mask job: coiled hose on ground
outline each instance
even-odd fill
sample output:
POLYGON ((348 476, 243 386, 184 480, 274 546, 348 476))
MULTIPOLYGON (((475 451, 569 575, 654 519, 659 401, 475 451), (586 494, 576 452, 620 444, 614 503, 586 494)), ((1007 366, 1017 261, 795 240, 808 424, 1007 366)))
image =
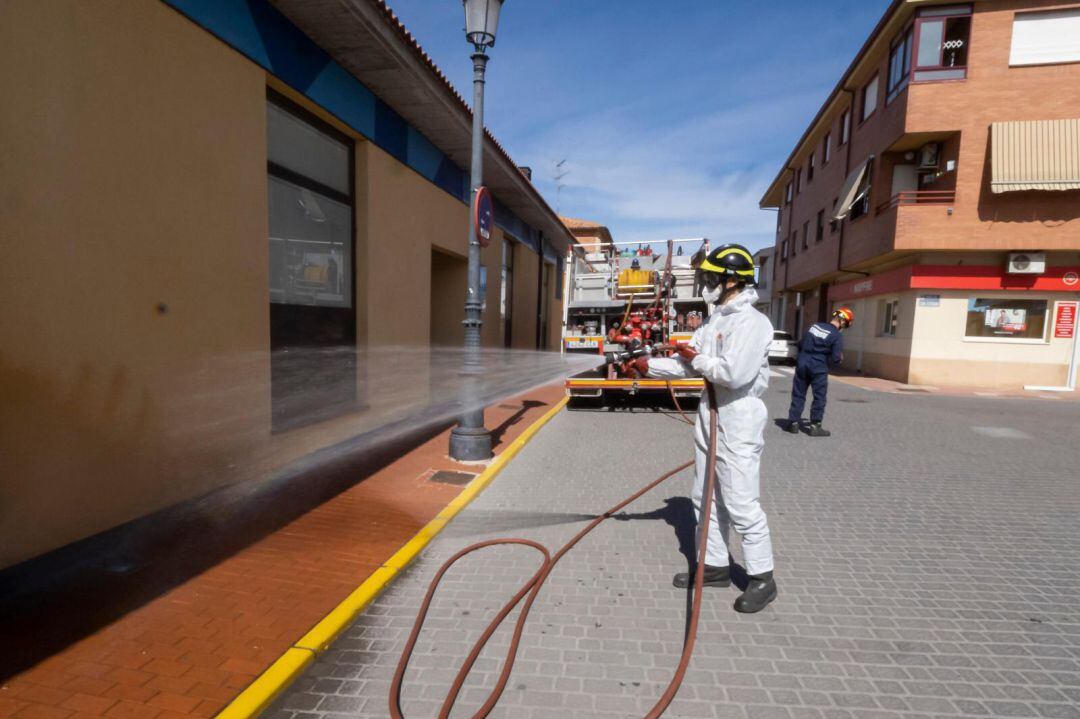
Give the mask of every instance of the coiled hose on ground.
MULTIPOLYGON (((593 520, 552 555, 546 547, 532 540, 513 538, 492 539, 473 544, 457 552, 441 566, 429 586, 394 674, 389 697, 390 715, 395 719, 405 719, 401 706, 401 691, 410 659, 438 586, 444 575, 458 560, 475 551, 498 545, 523 545, 537 550, 543 557, 541 565, 532 576, 500 610, 485 629, 462 664, 439 711, 439 719, 447 719, 472 668, 490 638, 513 609, 524 599, 503 664, 495 686, 472 719, 486 718, 499 700, 511 675, 523 630, 533 603, 544 583, 560 559, 597 526, 666 480, 691 466, 691 460, 665 473, 593 520)), ((712 509, 716 469, 715 462, 709 462, 703 500, 702 516, 699 523, 698 556, 695 572, 690 618, 681 656, 673 676, 662 695, 646 715, 644 719, 657 719, 663 715, 683 682, 694 648, 701 606, 709 521, 712 509)), ((710 408, 709 456, 715 457, 717 441, 717 415, 714 387, 706 381, 705 386, 710 408)), ((689 422, 679 405, 669 381, 668 388, 679 412, 689 422)))

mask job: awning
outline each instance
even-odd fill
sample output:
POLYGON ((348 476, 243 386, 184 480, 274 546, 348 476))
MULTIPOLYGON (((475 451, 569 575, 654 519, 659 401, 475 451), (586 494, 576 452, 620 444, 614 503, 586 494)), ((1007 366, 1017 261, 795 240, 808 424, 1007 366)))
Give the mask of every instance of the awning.
POLYGON ((992 182, 991 187, 993 193, 1028 190, 1065 190, 1080 189, 1080 119, 1017 121, 995 123, 991 125, 992 182))
POLYGON ((874 156, 870 156, 867 160, 850 173, 843 186, 839 196, 839 200, 832 220, 843 220, 850 212, 853 205, 864 197, 869 191, 869 170, 874 156))

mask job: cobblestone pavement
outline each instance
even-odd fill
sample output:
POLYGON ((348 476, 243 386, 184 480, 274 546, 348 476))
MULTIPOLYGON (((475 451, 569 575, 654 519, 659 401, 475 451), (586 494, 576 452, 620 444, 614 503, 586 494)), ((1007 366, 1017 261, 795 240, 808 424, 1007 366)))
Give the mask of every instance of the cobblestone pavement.
MULTIPOLYGON (((688 676, 667 717, 821 718, 958 716, 1080 717, 1080 445, 1073 402, 883 394, 834 382, 825 423, 836 433, 829 440, 789 435, 769 426, 763 470, 765 502, 777 552, 778 600, 760 615, 744 616, 731 611, 737 589, 707 589, 699 640, 688 676)), ((677 661, 687 610, 687 593, 671 588, 670 575, 686 568, 693 521, 687 497, 691 477, 685 472, 639 500, 625 519, 605 522, 559 565, 536 601, 508 689, 492 717, 641 717, 666 685, 677 661)), ((388 685, 424 590, 436 569, 452 552, 483 537, 527 536, 555 548, 578 530, 588 514, 603 511, 649 479, 690 457, 690 430, 669 416, 648 413, 563 412, 548 425, 503 473, 267 714, 274 719, 387 717, 388 685)), ((460 661, 496 609, 537 567, 532 550, 500 548, 464 561, 443 582, 408 674, 403 703, 407 717, 434 717, 460 661)), ((494 681, 509 632, 500 630, 479 662, 453 716, 470 717, 494 681)), ((767 400, 773 417, 784 415, 791 383, 775 376, 767 400)))

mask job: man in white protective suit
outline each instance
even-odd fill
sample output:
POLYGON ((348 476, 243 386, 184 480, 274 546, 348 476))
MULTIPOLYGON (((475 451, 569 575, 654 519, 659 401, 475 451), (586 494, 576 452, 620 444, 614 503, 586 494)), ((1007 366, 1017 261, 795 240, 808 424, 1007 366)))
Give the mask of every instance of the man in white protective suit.
MULTIPOLYGON (((702 394, 695 429, 696 471, 692 497, 697 519, 700 524, 708 461, 716 461, 716 504, 710 518, 703 585, 725 587, 731 584, 730 560, 726 542, 729 526, 733 526, 741 538, 746 571, 750 578, 747 588, 734 602, 735 611, 750 613, 764 609, 778 594, 773 575, 773 554, 767 519, 760 503, 760 463, 768 412, 761 398, 767 390, 769 374, 767 354, 774 330, 768 318, 753 307, 758 298, 752 256, 742 245, 727 244, 711 252, 700 265, 703 299, 716 307, 707 322, 695 332, 690 343, 679 345, 673 358, 639 358, 632 364, 641 375, 656 378, 684 378, 700 376, 714 385, 717 404, 718 436, 716 457, 708 457, 710 408, 707 393, 702 394)), ((694 572, 675 574, 674 585, 684 589, 694 581, 694 572)))

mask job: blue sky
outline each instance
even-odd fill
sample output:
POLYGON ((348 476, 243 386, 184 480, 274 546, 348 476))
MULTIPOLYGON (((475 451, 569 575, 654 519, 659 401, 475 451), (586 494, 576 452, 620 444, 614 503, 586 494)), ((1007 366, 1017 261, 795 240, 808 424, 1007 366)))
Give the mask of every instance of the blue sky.
MULTIPOLYGON (((536 185, 561 214, 598 221, 610 227, 617 241, 657 241, 674 237, 709 237, 715 241, 740 242, 754 249, 772 245, 776 216, 756 206, 771 179, 888 4, 887 0, 678 0, 506 0, 488 68, 485 123, 518 164, 532 166, 536 185), (554 164, 564 158, 568 171, 557 199, 554 164)), ((460 0, 387 0, 390 6, 458 89, 471 103, 471 66, 460 0)))

